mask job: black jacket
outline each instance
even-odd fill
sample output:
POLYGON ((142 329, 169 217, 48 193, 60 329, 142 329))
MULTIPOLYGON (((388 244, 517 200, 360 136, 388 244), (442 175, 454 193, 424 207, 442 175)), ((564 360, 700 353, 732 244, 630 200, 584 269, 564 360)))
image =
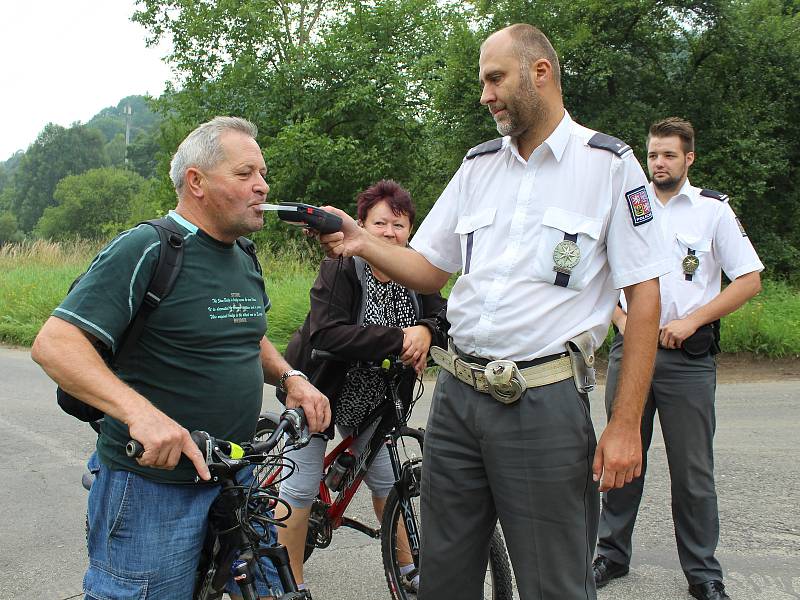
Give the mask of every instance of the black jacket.
MULTIPOLYGON (((311 355, 313 349, 324 350, 350 361, 381 361, 389 355, 398 355, 402 352, 403 332, 400 328, 375 325, 362 326, 359 321, 363 318, 363 287, 364 269, 369 268, 361 258, 344 258, 340 266, 339 259, 325 259, 310 293, 310 310, 303 324, 292 336, 285 352, 285 358, 289 364, 307 374, 314 385, 329 398, 334 419, 336 403, 349 363, 340 361, 316 360, 311 355)), ((446 346, 445 316, 446 302, 440 294, 421 294, 408 290, 416 310, 417 324, 427 326, 432 334, 432 345, 446 346)), ((279 393, 279 399, 284 403, 285 397, 279 393)))

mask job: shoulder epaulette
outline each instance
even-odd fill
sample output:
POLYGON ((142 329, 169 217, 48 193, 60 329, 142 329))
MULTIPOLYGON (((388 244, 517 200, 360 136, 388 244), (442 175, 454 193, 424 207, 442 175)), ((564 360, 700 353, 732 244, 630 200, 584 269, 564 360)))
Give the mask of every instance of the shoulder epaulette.
POLYGON ((620 157, 621 157, 632 149, 629 145, 615 137, 602 133, 596 133, 588 142, 588 146, 609 151, 620 157))
POLYGON ((483 143, 470 149, 466 155, 465 159, 470 160, 481 155, 493 153, 498 151, 502 148, 503 142, 503 138, 501 137, 483 143))
POLYGON ((729 197, 728 195, 714 190, 708 189, 701 189, 700 195, 716 199, 722 202, 728 201, 729 197))

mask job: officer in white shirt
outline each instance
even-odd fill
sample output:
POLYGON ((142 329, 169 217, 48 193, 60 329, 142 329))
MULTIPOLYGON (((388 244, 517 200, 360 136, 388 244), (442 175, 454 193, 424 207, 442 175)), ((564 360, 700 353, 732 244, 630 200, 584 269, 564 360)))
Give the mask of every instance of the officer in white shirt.
MULTIPOLYGON (((722 569, 714 555, 720 533, 713 470, 714 402, 716 378, 715 354, 718 350, 720 318, 734 311, 760 291, 760 274, 763 266, 724 194, 691 186, 686 175, 694 160, 694 130, 689 122, 673 117, 654 124, 649 130, 647 163, 652 180, 650 189, 656 221, 670 245, 671 272, 660 278, 661 311, 659 344, 654 373, 642 422, 642 434, 645 456, 652 437, 654 414, 658 412, 668 459, 672 490, 673 518, 680 562, 693 596, 701 600, 728 600, 722 581, 722 569), (721 269, 732 282, 721 293, 721 269)), ((609 490, 603 497, 597 558, 593 564, 598 588, 628 573, 632 550, 631 539, 644 484, 644 467, 641 477, 622 489, 609 490)), ((610 351, 605 402, 609 416, 613 415, 612 401, 618 378, 620 360, 629 350, 622 345, 627 323, 625 297, 612 318, 619 332, 610 351)))
POLYGON ((626 143, 577 125, 563 108, 558 57, 546 37, 531 25, 515 25, 491 35, 482 45, 480 58, 481 102, 489 108, 503 137, 472 149, 416 234, 409 249, 394 247, 364 235, 343 212, 343 232, 320 237, 329 255, 361 255, 396 281, 421 291, 439 290, 453 273, 461 271, 447 303, 452 347, 430 352, 441 367, 426 433, 422 485, 422 543, 419 600, 454 598, 473 600, 481 599, 490 537, 499 516, 514 567, 521 599, 583 600, 596 598, 591 563, 595 544, 599 509, 598 489, 619 488, 639 475, 642 455, 639 425, 657 343, 658 277, 669 270, 661 231, 653 217, 645 175, 626 143), (587 392, 593 384, 593 350, 603 339, 621 288, 628 294, 632 334, 625 340, 633 358, 625 362, 613 418, 597 443, 589 412, 587 392))

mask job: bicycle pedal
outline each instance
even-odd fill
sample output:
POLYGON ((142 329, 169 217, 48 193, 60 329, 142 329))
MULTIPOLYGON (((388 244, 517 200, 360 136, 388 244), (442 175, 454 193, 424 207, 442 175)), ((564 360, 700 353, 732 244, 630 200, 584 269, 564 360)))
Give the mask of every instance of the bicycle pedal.
POLYGON ((341 522, 341 526, 348 527, 365 534, 374 539, 380 539, 380 529, 372 528, 360 522, 350 518, 344 517, 341 522))

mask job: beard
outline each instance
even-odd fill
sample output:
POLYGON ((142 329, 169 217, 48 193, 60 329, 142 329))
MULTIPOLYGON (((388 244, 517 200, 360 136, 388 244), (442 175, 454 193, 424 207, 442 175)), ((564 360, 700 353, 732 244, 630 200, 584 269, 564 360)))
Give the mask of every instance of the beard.
POLYGON ((526 68, 521 68, 520 84, 501 107, 507 112, 505 118, 499 121, 495 118, 497 131, 503 136, 517 137, 533 126, 546 120, 548 112, 544 102, 533 86, 526 68))
POLYGON ((671 176, 658 180, 654 178, 652 180, 653 186, 658 190, 666 192, 677 191, 679 185, 685 174, 685 173, 675 176, 671 176))

